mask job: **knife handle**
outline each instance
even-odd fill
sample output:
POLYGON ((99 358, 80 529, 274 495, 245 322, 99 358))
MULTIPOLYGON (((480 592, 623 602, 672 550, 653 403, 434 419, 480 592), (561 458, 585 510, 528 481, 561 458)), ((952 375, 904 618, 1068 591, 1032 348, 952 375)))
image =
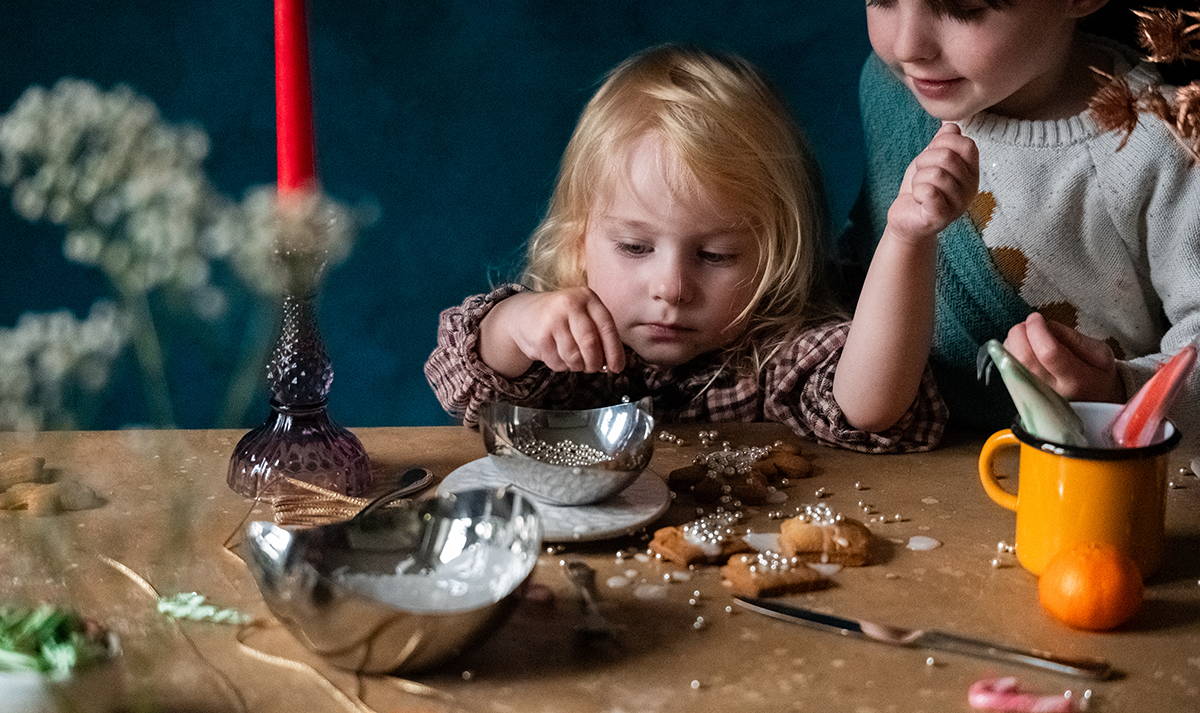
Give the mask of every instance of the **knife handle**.
POLYGON ((1098 680, 1110 679, 1114 672, 1112 667, 1105 659, 1089 657, 1068 657, 1041 651, 1023 649, 966 638, 940 631, 925 631, 923 636, 915 643, 948 651, 983 657, 1004 662, 1021 664, 1053 671, 1064 674, 1098 680))

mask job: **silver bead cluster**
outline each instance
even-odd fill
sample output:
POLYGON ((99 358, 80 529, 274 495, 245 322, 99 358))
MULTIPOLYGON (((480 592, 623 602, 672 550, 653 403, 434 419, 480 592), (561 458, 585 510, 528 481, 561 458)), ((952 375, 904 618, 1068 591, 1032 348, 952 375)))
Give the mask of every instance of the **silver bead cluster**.
POLYGON ((759 446, 751 446, 737 449, 733 449, 726 443, 722 449, 696 456, 693 463, 707 467, 709 477, 714 477, 742 475, 749 473, 754 463, 769 453, 770 448, 759 446))
POLYGON ((687 441, 672 433, 667 431, 660 431, 657 436, 657 440, 674 444, 681 447, 689 445, 687 441))
POLYGON ((738 535, 733 526, 740 522, 744 518, 741 512, 716 512, 697 519, 683 525, 683 530, 685 538, 693 542, 720 545, 730 538, 738 535))
POLYGON ((568 440, 563 440, 553 444, 539 439, 526 437, 516 439, 514 443, 515 448, 524 455, 544 463, 559 466, 591 466, 609 459, 604 452, 589 446, 568 440))
POLYGON ((846 518, 840 513, 834 511, 829 505, 822 503, 814 505, 806 505, 796 508, 798 518, 804 522, 811 523, 822 526, 826 526, 841 522, 846 518))
POLYGON ((709 447, 713 441, 719 437, 718 431, 714 429, 714 430, 700 430, 697 435, 701 442, 701 445, 705 447, 709 447))
POLYGON ((760 571, 775 572, 786 572, 802 564, 802 560, 796 556, 788 557, 771 550, 766 550, 758 553, 749 567, 750 574, 754 574, 760 571))

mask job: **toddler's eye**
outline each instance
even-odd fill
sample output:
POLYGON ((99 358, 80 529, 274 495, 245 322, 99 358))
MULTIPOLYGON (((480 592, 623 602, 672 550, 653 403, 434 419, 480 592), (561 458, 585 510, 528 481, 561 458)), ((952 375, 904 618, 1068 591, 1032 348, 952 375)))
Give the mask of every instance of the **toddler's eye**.
POLYGON ((651 251, 650 245, 638 242, 622 241, 616 241, 616 248, 618 252, 633 256, 639 256, 647 254, 651 251))
POLYGON ((701 260, 709 264, 716 265, 729 265, 736 261, 738 254, 730 253, 720 253, 708 251, 700 251, 698 254, 701 260))

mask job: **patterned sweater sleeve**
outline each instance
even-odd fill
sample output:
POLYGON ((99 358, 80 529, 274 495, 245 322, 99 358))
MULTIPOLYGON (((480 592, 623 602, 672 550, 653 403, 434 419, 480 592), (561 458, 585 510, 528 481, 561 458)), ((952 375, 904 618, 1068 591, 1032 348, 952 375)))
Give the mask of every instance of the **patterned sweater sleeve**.
MULTIPOLYGON (((1160 339, 1158 352, 1118 361, 1118 370, 1130 397, 1156 372, 1159 365, 1186 345, 1200 339, 1200 171, 1159 120, 1144 116, 1126 146, 1119 151, 1104 152, 1096 167, 1112 199, 1107 207, 1132 254, 1144 255, 1151 285, 1160 302, 1168 326, 1160 339)), ((1169 415, 1185 435, 1185 447, 1194 449, 1200 445, 1200 369, 1192 369, 1169 415)))
POLYGON ((772 358, 765 371, 764 397, 764 418, 788 424, 797 434, 814 437, 825 444, 867 453, 888 453, 926 451, 934 448, 940 443, 948 417, 948 411, 940 395, 930 369, 926 368, 913 404, 893 426, 882 432, 861 431, 849 424, 833 395, 833 380, 850 324, 831 322, 808 329, 772 358))
POLYGON ((444 310, 439 317, 437 345, 425 364, 424 371, 427 379, 440 403, 449 414, 471 427, 477 426, 480 407, 488 401, 499 400, 532 405, 550 386, 552 373, 542 363, 536 363, 525 373, 515 379, 508 379, 491 369, 482 359, 479 352, 480 326, 483 319, 498 302, 524 290, 520 285, 503 285, 489 293, 469 297, 461 305, 444 310))

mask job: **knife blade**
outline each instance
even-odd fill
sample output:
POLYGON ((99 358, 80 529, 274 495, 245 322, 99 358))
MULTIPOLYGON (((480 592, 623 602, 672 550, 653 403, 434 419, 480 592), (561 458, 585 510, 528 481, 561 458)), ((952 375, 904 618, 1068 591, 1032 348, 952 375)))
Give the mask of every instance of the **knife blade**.
POLYGON ((939 650, 1044 669, 1068 675, 1096 680, 1108 679, 1115 674, 1111 664, 1104 659, 1088 657, 1066 657, 1042 651, 1023 649, 931 629, 909 629, 822 613, 769 600, 735 596, 735 601, 744 608, 777 619, 850 636, 902 647, 915 647, 939 650))

